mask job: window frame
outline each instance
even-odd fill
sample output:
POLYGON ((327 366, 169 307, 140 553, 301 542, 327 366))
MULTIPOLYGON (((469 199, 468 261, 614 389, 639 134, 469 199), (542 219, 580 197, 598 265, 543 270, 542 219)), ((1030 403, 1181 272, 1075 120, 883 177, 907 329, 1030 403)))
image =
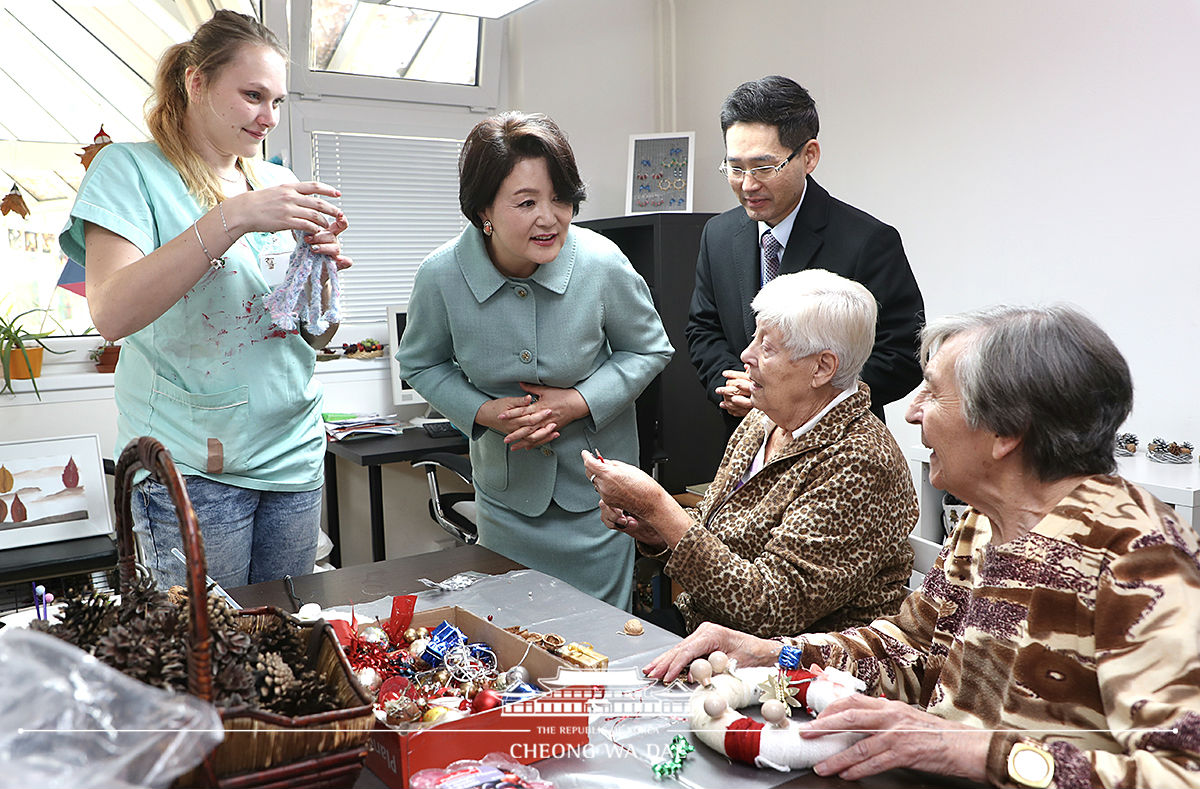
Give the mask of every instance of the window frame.
POLYGON ((482 18, 478 60, 478 85, 459 85, 374 76, 315 71, 308 68, 312 6, 310 0, 264 0, 263 16, 266 25, 277 32, 290 29, 289 50, 291 54, 289 81, 289 93, 297 97, 316 98, 327 96, 465 107, 481 111, 494 111, 499 105, 504 43, 504 21, 482 18), (286 10, 279 7, 284 3, 288 4, 286 10))

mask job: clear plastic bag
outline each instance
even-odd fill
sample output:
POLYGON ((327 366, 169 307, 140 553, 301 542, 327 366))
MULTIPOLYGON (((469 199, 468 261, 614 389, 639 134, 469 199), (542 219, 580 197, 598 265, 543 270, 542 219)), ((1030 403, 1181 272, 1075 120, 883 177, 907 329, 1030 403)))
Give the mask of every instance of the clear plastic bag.
POLYGON ((0 639, 0 765, 0 787, 167 787, 176 777, 196 766, 224 738, 224 729, 216 708, 192 696, 157 689, 126 676, 56 637, 24 629, 6 628, 0 639))
POLYGON ((457 760, 443 769, 425 769, 412 774, 410 781, 410 789, 487 789, 498 786, 514 789, 555 789, 552 782, 541 780, 537 768, 519 764, 503 753, 493 752, 478 760, 457 760))

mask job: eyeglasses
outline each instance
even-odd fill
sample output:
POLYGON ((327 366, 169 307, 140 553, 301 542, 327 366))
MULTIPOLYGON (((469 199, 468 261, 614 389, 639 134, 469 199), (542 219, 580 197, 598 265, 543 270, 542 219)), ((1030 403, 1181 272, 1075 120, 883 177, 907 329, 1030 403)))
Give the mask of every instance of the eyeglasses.
POLYGON ((748 174, 760 182, 765 182, 775 177, 807 144, 805 144, 795 149, 787 158, 775 165, 768 165, 745 169, 729 165, 727 161, 723 161, 717 169, 731 181, 741 181, 748 174))

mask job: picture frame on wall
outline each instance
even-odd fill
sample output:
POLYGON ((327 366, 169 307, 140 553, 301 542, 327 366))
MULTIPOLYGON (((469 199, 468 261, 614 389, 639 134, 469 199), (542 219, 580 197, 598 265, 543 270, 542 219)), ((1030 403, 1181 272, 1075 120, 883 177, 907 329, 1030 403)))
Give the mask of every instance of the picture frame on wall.
POLYGON ((630 135, 625 215, 666 212, 686 213, 691 211, 693 191, 692 184, 695 132, 676 132, 630 135))
POLYGON ((75 436, 0 443, 0 550, 24 547, 113 533, 99 435, 92 434, 75 436))

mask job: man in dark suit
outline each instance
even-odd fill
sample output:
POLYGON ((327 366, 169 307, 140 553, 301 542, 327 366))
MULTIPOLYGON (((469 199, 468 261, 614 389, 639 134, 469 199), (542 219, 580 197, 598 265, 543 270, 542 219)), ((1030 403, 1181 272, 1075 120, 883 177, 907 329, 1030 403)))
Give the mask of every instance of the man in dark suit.
POLYGON ((880 304, 874 347, 861 376, 871 389, 872 411, 882 420, 884 405, 906 395, 922 381, 917 355, 918 333, 923 316, 923 300, 896 230, 869 215, 830 196, 810 175, 820 159, 818 114, 808 91, 787 77, 769 76, 740 85, 725 99, 720 116, 727 154, 721 167, 741 205, 709 220, 703 231, 686 334, 691 358, 711 400, 725 410, 730 431, 750 409, 749 394, 752 384, 738 356, 754 337, 755 323, 749 304, 762 285, 778 274, 813 268, 825 269, 860 282, 870 290, 880 304))

